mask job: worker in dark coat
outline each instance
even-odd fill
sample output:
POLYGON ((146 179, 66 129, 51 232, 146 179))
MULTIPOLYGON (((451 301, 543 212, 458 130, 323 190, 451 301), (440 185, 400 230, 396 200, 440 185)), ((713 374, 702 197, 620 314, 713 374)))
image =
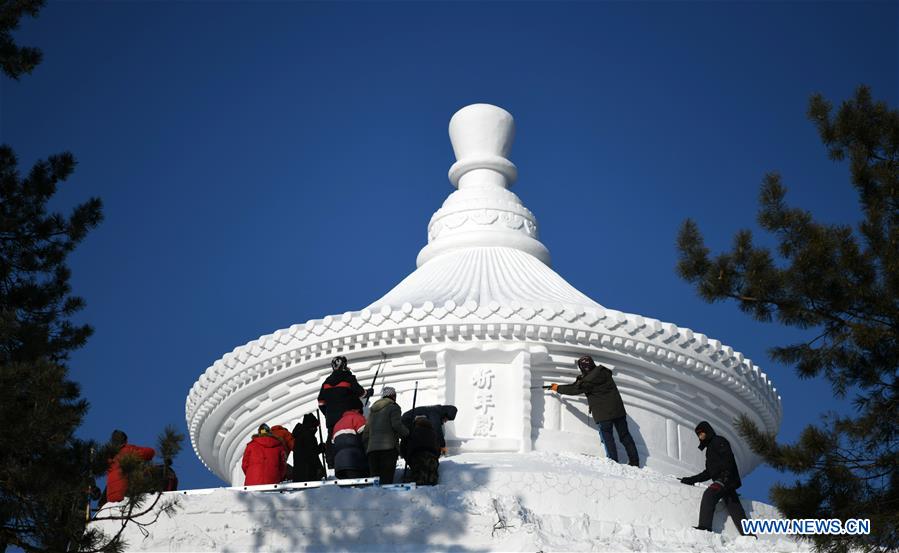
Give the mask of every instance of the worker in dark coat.
POLYGON ((268 424, 262 424, 259 428, 257 434, 253 435, 251 441, 247 444, 242 461, 242 468, 245 475, 244 485, 251 485, 274 484, 281 482, 285 477, 286 471, 286 455, 283 442, 272 434, 268 424))
POLYGON ((158 491, 162 491, 166 492, 171 491, 176 491, 178 488, 178 480, 177 475, 172 467, 172 459, 164 459, 163 464, 157 464, 152 466, 153 476, 154 480, 158 483, 158 491))
POLYGON ((318 420, 312 413, 306 413, 301 423, 296 424, 291 433, 294 441, 293 458, 293 482, 299 482, 321 480, 325 478, 326 474, 320 456, 324 449, 324 444, 319 444, 316 433, 319 425, 318 420))
POLYGON ((742 484, 735 458, 728 440, 717 434, 708 422, 702 421, 697 426, 695 431, 700 442, 698 448, 706 453, 705 470, 693 476, 681 478, 682 483, 689 485, 710 480, 714 481, 705 491, 701 500, 698 529, 711 531, 715 507, 719 501, 723 500, 727 509, 739 532, 743 534, 741 521, 747 517, 736 491, 742 484))
MULTIPOLYGON (((432 405, 417 407, 404 413, 402 417, 402 423, 412 432, 414 420, 419 416, 424 416, 430 421, 432 430, 436 433, 440 454, 446 454, 447 450, 444 433, 443 425, 447 422, 455 419, 458 411, 456 407, 452 405, 432 405)), ((406 457, 406 448, 404 444, 404 457, 406 457)))
POLYGON ((333 443, 335 455, 334 460, 335 476, 339 479, 362 478, 369 476, 369 468, 362 437, 366 423, 364 416, 357 410, 348 410, 335 425, 333 443))
POLYGON ((164 459, 164 469, 162 472, 162 485, 163 491, 174 491, 178 490, 178 478, 176 473, 172 467, 172 459, 164 459))
POLYGON ((373 393, 372 389, 366 390, 359 384, 355 376, 348 367, 346 356, 337 356, 331 360, 332 373, 326 378, 321 387, 318 397, 319 408, 324 415, 328 432, 326 450, 327 461, 329 466, 333 466, 333 458, 332 443, 334 426, 347 410, 357 410, 361 413, 363 409, 362 400, 370 397, 373 393))
MULTIPOLYGON (((110 461, 107 472, 106 501, 111 502, 122 501, 128 492, 128 477, 121 471, 120 462, 127 456, 135 457, 143 461, 149 461, 155 456, 155 449, 143 447, 127 443, 128 439, 126 433, 120 430, 113 430, 110 440, 110 444, 117 452, 110 461)), ((147 470, 152 470, 148 465, 147 470)))
POLYGON ((437 435, 428 417, 424 415, 417 415, 414 420, 412 431, 406 440, 407 446, 407 460, 410 471, 411 479, 418 485, 437 485, 439 477, 439 461, 440 449, 437 435))
POLYGON ((583 356, 577 360, 576 364, 582 374, 571 384, 565 385, 551 384, 551 390, 560 394, 571 395, 586 394, 589 408, 595 422, 599 425, 603 443, 608 457, 618 463, 617 447, 612 432, 613 427, 628 456, 628 463, 632 466, 639 466, 639 458, 636 446, 628 428, 625 408, 620 394, 612 376, 612 371, 603 365, 597 366, 591 356, 583 356))
POLYGON ((402 423, 401 409, 396 402, 396 390, 391 387, 385 387, 382 391, 382 398, 373 404, 370 411, 368 420, 363 433, 363 439, 368 457, 371 476, 380 477, 380 484, 392 484, 395 476, 396 463, 399 455, 399 439, 408 436, 409 431, 402 423))

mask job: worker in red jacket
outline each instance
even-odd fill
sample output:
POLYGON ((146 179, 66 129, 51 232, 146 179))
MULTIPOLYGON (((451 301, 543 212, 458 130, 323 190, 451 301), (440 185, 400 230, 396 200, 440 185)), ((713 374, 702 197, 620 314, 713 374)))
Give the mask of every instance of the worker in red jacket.
POLYGON ((242 467, 245 477, 244 485, 276 484, 284 480, 286 473, 286 459, 285 446, 281 440, 272 435, 270 427, 263 423, 247 445, 243 456, 242 467))
POLYGON ((369 475, 368 461, 365 452, 362 436, 366 422, 364 417, 358 410, 347 410, 334 427, 333 438, 335 475, 338 479, 351 478, 363 478, 369 475))
MULTIPOLYGON (((283 426, 279 425, 271 426, 271 434, 282 442, 285 450, 285 458, 289 458, 294 448, 294 440, 292 434, 283 426)), ((288 462, 286 465, 286 471, 282 480, 292 480, 293 475, 292 474, 293 468, 288 462)))
POLYGON ((118 447, 118 451, 111 461, 107 473, 107 483, 106 500, 109 502, 117 502, 123 500, 128 490, 128 479, 122 472, 120 466, 120 461, 126 456, 134 456, 145 461, 150 461, 155 454, 155 449, 133 445, 127 443, 127 436, 122 430, 114 430, 111 437, 110 442, 113 446, 118 447))

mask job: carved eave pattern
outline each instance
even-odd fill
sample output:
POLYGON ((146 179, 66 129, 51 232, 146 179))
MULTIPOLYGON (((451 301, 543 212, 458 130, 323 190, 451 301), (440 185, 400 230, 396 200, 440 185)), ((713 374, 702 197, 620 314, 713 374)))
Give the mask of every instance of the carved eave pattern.
POLYGON ((199 431, 207 417, 229 397, 263 378, 277 377, 283 370, 306 370, 315 365, 326 366, 331 355, 344 354, 352 358, 353 353, 394 345, 431 344, 449 341, 519 341, 576 345, 624 356, 692 375, 736 395, 755 407, 767 431, 776 432, 782 416, 781 398, 765 373, 741 353, 715 339, 673 324, 605 308, 582 308, 549 303, 532 305, 515 302, 505 306, 494 301, 482 306, 472 300, 460 305, 450 300, 438 306, 429 301, 417 306, 407 303, 397 308, 386 305, 377 310, 366 309, 298 324, 265 336, 234 349, 208 368, 191 389, 186 401, 186 418, 192 444, 199 457, 206 463, 198 448, 199 431))

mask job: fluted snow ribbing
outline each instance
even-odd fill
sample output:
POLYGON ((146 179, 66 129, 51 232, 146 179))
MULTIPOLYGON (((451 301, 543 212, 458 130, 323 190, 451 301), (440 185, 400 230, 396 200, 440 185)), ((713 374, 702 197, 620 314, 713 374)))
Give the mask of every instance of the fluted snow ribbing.
POLYGON ((488 305, 493 302, 508 306, 516 302, 533 304, 558 303, 570 307, 602 307, 577 290, 549 267, 531 255, 514 248, 502 247, 474 247, 451 252, 436 258, 417 269, 383 297, 367 307, 374 310, 386 305, 401 306, 407 303, 417 307, 428 301, 440 305, 451 300, 458 305, 473 301, 480 305, 488 305))

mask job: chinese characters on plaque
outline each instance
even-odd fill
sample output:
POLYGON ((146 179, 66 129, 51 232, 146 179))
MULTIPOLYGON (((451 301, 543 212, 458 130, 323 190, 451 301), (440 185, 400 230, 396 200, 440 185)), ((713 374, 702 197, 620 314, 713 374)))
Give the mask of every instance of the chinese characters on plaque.
POLYGON ((475 389, 474 400, 475 419, 473 433, 474 436, 487 437, 492 437, 496 436, 494 411, 495 403, 493 389, 494 374, 492 369, 487 369, 481 368, 474 372, 472 376, 471 381, 475 389))

